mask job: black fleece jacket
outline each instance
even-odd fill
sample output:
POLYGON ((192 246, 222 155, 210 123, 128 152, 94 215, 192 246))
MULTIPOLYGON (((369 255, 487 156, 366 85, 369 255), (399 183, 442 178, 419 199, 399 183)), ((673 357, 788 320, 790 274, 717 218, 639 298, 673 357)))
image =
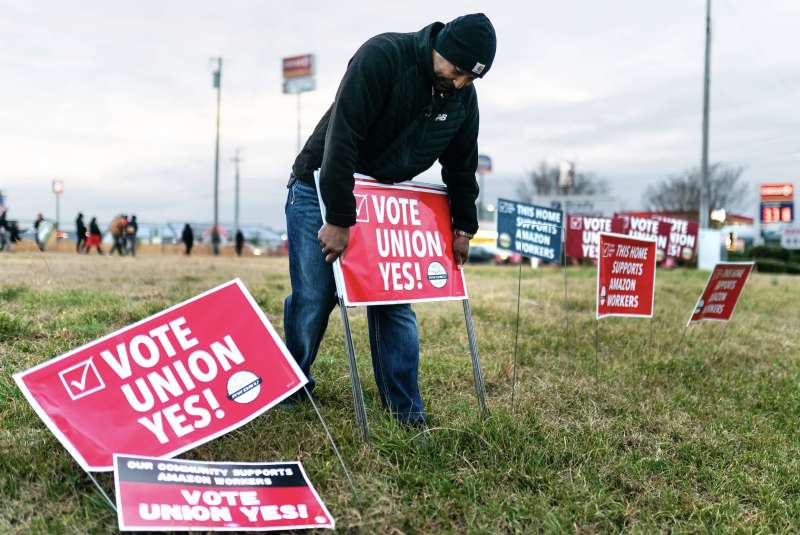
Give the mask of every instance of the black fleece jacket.
POLYGON ((409 180, 429 168, 438 159, 442 166, 442 178, 447 187, 454 228, 474 233, 478 227, 475 201, 479 193, 475 176, 478 156, 477 141, 479 122, 477 95, 472 84, 450 95, 435 95, 432 59, 433 39, 444 25, 437 22, 415 33, 385 33, 372 38, 362 45, 351 59, 332 105, 319 122, 292 166, 294 176, 307 183, 314 185, 313 171, 320 169, 321 195, 326 207, 326 222, 340 226, 355 225, 354 172, 393 182, 409 180))

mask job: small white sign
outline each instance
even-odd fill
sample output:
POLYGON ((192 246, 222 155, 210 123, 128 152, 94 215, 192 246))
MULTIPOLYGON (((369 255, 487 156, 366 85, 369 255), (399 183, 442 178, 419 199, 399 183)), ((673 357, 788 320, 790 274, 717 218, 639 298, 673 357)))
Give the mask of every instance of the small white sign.
POLYGON ((785 249, 800 250, 800 226, 787 226, 782 229, 781 234, 781 242, 780 240, 781 247, 785 249))

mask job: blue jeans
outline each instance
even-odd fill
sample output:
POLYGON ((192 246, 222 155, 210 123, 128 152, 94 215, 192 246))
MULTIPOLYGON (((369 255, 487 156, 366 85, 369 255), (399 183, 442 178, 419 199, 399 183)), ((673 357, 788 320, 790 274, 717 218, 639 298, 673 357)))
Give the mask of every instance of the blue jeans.
MULTIPOLYGON (((316 235, 323 224, 316 189, 296 179, 290 187, 285 208, 292 292, 284 301, 284 324, 286 345, 309 380, 309 389, 314 386, 311 369, 327 326, 330 313, 337 303, 336 290, 332 266, 325 261, 316 235)), ((424 420, 424 411, 418 384, 419 346, 416 317, 409 304, 372 306, 367 308, 370 345, 374 375, 382 404, 401 422, 416 422, 424 420)))

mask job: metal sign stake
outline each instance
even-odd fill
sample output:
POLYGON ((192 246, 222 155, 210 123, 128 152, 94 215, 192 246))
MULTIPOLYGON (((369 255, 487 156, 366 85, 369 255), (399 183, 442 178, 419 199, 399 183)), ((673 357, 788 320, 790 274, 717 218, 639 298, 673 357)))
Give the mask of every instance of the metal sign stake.
POLYGON ((92 481, 98 490, 115 513, 117 513, 117 509, 115 505, 108 495, 99 483, 91 473, 87 471, 87 475, 92 481))
POLYGON ((362 387, 358 371, 354 345, 352 340, 352 336, 347 309, 343 298, 339 295, 339 306, 341 313, 342 320, 345 339, 345 344, 348 354, 352 393, 355 411, 356 420, 360 431, 361 437, 365 442, 369 441, 369 431, 364 402, 362 387))
POLYGON ((469 299, 463 299, 463 306, 467 333, 469 341, 470 349, 476 393, 480 409, 482 414, 486 416, 487 410, 485 396, 485 391, 483 378, 481 370, 478 351, 476 338, 474 332, 471 309, 469 299))
POLYGON ((350 473, 338 448, 329 429, 310 392, 306 385, 303 388, 318 417, 329 440, 336 456, 350 485, 354 497, 358 498, 358 494, 350 473))
POLYGON ((597 382, 598 375, 599 349, 599 324, 600 322, 597 318, 595 321, 595 366, 594 370, 595 374, 595 382, 597 382))
MULTIPOLYGON (((569 357, 569 317, 568 294, 567 258, 566 244, 564 244, 563 251, 564 293, 564 302, 563 300, 565 328, 564 329, 565 356, 569 357)), ((562 243, 564 243, 565 235, 565 231, 562 226, 562 243)))
POLYGON ((520 312, 521 291, 522 269, 522 261, 519 265, 518 278, 517 307, 516 313, 515 336, 513 357, 512 378, 511 410, 514 410, 515 391, 517 364, 518 340, 519 334, 520 312))

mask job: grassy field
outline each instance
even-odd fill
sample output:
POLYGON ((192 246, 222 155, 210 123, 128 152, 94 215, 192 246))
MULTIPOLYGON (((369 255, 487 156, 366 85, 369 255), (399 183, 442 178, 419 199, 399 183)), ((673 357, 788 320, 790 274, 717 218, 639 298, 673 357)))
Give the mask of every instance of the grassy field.
MULTIPOLYGON (((467 273, 491 414, 483 420, 477 412, 461 305, 457 303, 417 305, 421 339, 421 385, 431 423, 428 432, 408 431, 395 425, 380 409, 369 363, 366 317, 361 309, 351 315, 372 432, 372 443, 361 444, 354 422, 341 324, 334 315, 316 366, 318 400, 360 491, 354 498, 312 409, 272 411, 230 434, 184 455, 192 459, 258 461, 300 459, 343 530, 354 533, 639 532, 799 532, 800 519, 800 277, 753 275, 729 327, 714 323, 691 327, 682 347, 677 347, 686 320, 707 277, 695 271, 659 271, 652 339, 649 321, 614 317, 599 324, 599 359, 595 362, 594 269, 569 270, 569 330, 565 338, 563 273, 556 270, 524 271, 516 409, 510 407, 517 268, 470 267, 467 273)), ((36 416, 14 384, 11 375, 237 276, 242 278, 277 329, 282 333, 282 302, 289 289, 286 259, 189 258, 155 255, 129 259, 29 253, 0 258, 0 533, 111 533, 117 520, 79 467, 36 416)), ((99 480, 110 490, 112 477, 103 473, 99 480)))

